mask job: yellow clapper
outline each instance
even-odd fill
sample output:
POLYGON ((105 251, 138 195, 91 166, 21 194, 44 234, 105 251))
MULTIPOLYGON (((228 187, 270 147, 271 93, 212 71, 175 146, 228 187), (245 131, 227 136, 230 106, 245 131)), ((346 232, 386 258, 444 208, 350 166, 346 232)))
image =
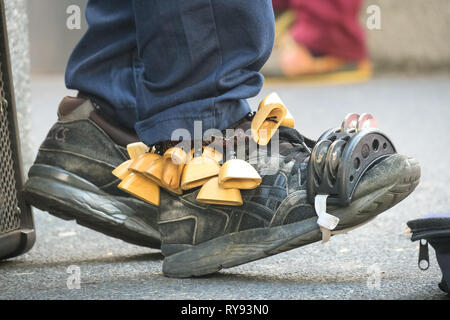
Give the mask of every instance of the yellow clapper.
POLYGON ((236 188, 226 189, 219 186, 219 177, 214 177, 209 180, 203 185, 198 194, 196 200, 201 203, 218 205, 237 206, 242 206, 243 202, 240 190, 236 188))
MULTIPOLYGON (((277 93, 272 93, 262 100, 259 106, 258 110, 253 118, 251 125, 251 130, 254 141, 260 145, 264 146, 268 144, 270 140, 276 131, 285 119, 288 112, 286 108, 277 93)), ((287 124, 292 125, 292 122, 287 124)))
POLYGON ((196 150, 193 149, 191 158, 185 166, 182 174, 181 183, 181 190, 187 190, 192 189, 203 185, 212 177, 218 176, 220 170, 220 166, 217 160, 222 158, 221 154, 213 149, 208 147, 204 148, 200 147, 196 150))
POLYGON ((253 166, 249 163, 241 159, 237 159, 233 152, 233 154, 231 157, 220 169, 218 182, 221 187, 227 189, 237 188, 240 189, 253 189, 259 186, 262 180, 260 176, 253 166))
POLYGON ((142 200, 157 206, 159 206, 160 200, 160 188, 156 183, 148 179, 138 170, 137 171, 138 166, 147 155, 152 155, 148 153, 149 149, 145 144, 140 142, 127 145, 127 150, 131 160, 126 161, 113 170, 113 174, 123 181, 117 186, 122 190, 142 200))
POLYGON ((162 186, 169 191, 176 194, 181 195, 183 192, 180 186, 181 182, 181 178, 188 156, 186 152, 182 149, 177 147, 172 147, 165 152, 163 156, 163 165, 161 181, 162 186))

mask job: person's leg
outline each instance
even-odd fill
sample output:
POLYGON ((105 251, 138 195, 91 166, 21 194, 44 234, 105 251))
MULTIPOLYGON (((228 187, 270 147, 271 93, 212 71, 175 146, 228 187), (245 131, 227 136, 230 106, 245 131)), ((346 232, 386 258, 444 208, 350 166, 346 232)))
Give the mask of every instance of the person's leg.
POLYGON ((202 0, 179 2, 138 0, 133 2, 134 13, 128 2, 115 0, 105 4, 100 1, 91 0, 86 14, 90 28, 75 49, 68 64, 66 78, 68 88, 75 89, 106 101, 111 108, 102 103, 106 112, 123 125, 136 128, 141 139, 148 144, 164 140, 170 140, 173 129, 184 128, 193 133, 194 120, 203 120, 203 130, 210 128, 223 129, 240 119, 250 110, 245 99, 256 95, 262 87, 263 78, 258 72, 270 54, 274 39, 272 6, 269 0, 258 2, 242 2, 237 0, 215 1, 202 0), (143 63, 146 72, 141 73, 143 63))
POLYGON ((297 16, 291 31, 293 38, 314 53, 324 55, 330 55, 339 58, 352 61, 358 61, 367 57, 367 53, 364 33, 362 28, 359 23, 358 16, 362 0, 317 0, 313 1, 305 0, 291 0, 291 5, 297 16))
POLYGON ((258 72, 270 55, 274 39, 274 20, 271 1, 208 0, 175 1, 157 0, 134 0, 139 57, 145 66, 145 70, 138 82, 137 101, 138 121, 136 125, 137 132, 142 141, 148 144, 171 139, 172 131, 179 128, 187 129, 193 134, 194 120, 202 120, 203 131, 210 128, 224 129, 244 117, 250 110, 246 100, 259 92, 263 84, 263 76, 258 72))
POLYGON ((142 71, 141 64, 137 56, 136 32, 134 18, 134 11, 131 1, 115 0, 89 0, 86 10, 86 16, 88 24, 88 30, 72 52, 66 68, 66 88, 77 90, 93 99, 98 101, 103 111, 122 125, 133 129, 137 119, 136 108, 136 86, 135 82, 136 74, 142 71))

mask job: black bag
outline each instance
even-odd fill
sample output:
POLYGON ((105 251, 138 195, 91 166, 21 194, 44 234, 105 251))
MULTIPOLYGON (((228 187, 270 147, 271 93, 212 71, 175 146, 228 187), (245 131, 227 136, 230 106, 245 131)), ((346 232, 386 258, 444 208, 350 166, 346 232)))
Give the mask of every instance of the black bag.
POLYGON ((0 260, 10 258, 21 254, 29 250, 33 246, 35 239, 35 235, 34 226, 31 209, 25 202, 21 193, 23 178, 19 141, 19 137, 16 114, 13 85, 12 82, 8 42, 5 17, 4 2, 0 0, 0 103, 0 260))
POLYGON ((445 214, 432 214, 425 216, 420 219, 409 221, 407 224, 412 232, 412 241, 420 240, 419 263, 419 268, 423 270, 428 270, 429 265, 428 242, 435 249, 437 260, 443 274, 442 282, 439 285, 440 289, 449 294, 450 280, 450 213, 445 214))

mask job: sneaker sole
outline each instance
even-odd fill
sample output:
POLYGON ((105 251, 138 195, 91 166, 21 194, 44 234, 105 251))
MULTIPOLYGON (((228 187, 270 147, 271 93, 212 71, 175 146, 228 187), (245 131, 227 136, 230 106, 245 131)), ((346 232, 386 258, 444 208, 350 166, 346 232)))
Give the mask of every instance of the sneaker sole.
POLYGON ((30 205, 64 220, 75 220, 78 224, 118 239, 137 245, 160 249, 160 235, 156 228, 157 210, 137 199, 110 195, 106 193, 85 179, 59 168, 45 165, 33 165, 29 172, 29 178, 24 186, 24 197, 30 205), (148 215, 155 211, 154 222, 155 227, 151 227, 138 216, 148 215))
MULTIPOLYGON (((195 246, 184 246, 184 250, 166 257, 163 263, 163 274, 169 277, 183 278, 211 274, 225 268, 229 268, 260 259, 296 248, 321 240, 322 236, 317 223, 317 216, 299 222, 281 226, 248 230, 219 237, 195 246)), ((418 162, 414 159, 399 155, 393 155, 366 173, 358 186, 351 204, 344 208, 337 208, 329 211, 340 218, 340 223, 333 234, 343 233, 361 226, 374 218, 379 214, 395 205, 404 199, 416 188, 419 183, 421 171, 418 162)), ((162 250, 164 254, 165 249, 163 244, 162 250)), ((172 252, 177 251, 170 248, 172 252)))

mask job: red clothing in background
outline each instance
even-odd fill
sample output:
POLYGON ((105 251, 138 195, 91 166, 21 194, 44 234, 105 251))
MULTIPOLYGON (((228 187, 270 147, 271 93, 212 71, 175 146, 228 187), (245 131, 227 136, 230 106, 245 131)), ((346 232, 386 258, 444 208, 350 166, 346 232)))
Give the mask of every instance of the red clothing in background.
POLYGON ((275 10, 291 9, 296 13, 296 19, 291 31, 293 38, 298 42, 302 44, 312 52, 317 54, 330 55, 343 59, 355 61, 363 59, 367 57, 367 52, 364 32, 358 20, 362 0, 273 0, 273 5, 275 10))

